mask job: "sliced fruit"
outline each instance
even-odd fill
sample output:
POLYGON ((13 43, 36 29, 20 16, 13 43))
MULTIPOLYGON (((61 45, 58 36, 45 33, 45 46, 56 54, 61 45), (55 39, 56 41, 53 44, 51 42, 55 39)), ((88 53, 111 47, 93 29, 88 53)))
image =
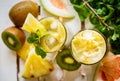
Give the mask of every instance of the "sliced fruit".
POLYGON ((29 54, 32 50, 33 49, 36 47, 34 45, 29 43, 25 43, 21 48, 18 52, 17 50, 17 53, 22 60, 23 58, 24 62, 27 58, 29 54))
POLYGON ((47 52, 51 52, 58 51, 63 45, 65 43, 67 34, 66 35, 66 30, 63 24, 58 20, 52 17, 46 17, 48 18, 44 18, 40 20, 40 23, 45 26, 46 29, 49 33, 50 34, 46 36, 42 38, 41 38, 40 42, 40 46, 47 52))
POLYGON ((71 52, 69 51, 71 50, 63 50, 63 51, 58 54, 57 53, 56 59, 57 63, 61 68, 66 70, 71 71, 75 70, 79 68, 81 64, 79 63, 75 60, 74 59, 72 56, 71 52))
POLYGON ((46 30, 44 26, 31 14, 29 13, 26 19, 24 24, 23 25, 22 29, 30 33, 32 32, 35 33, 38 29, 40 31, 41 35, 45 34, 46 30))
POLYGON ((31 53, 28 57, 25 63, 24 70, 22 74, 22 77, 29 79, 32 78, 38 78, 42 76, 46 75, 52 72, 54 68, 53 68, 52 64, 48 61, 44 59, 40 58, 42 57, 34 53, 31 53))
POLYGON ((28 14, 29 13, 30 13, 35 17, 37 17, 38 16, 40 12, 39 13, 39 8, 38 4, 30 0, 24 0, 26 1, 22 1, 16 4, 11 8, 9 12, 9 16, 13 23, 18 27, 22 27, 23 24, 28 14))
POLYGON ((41 3, 45 10, 54 15, 60 17, 69 18, 73 18, 74 16, 69 12, 65 3, 61 0, 40 0, 41 3))
POLYGON ((120 77, 120 56, 118 55, 114 56, 116 55, 110 55, 106 57, 105 57, 101 63, 101 65, 99 69, 99 71, 100 72, 96 73, 97 77, 96 79, 98 79, 95 81, 99 80, 108 81, 115 81, 119 79, 120 77))
POLYGON ((86 64, 93 64, 98 62, 105 56, 106 52, 106 42, 103 36, 98 32, 94 30, 84 30, 80 32, 76 35, 74 37, 72 40, 71 45, 72 52, 73 56, 78 62, 86 64))
POLYGON ((6 29, 2 32, 2 39, 5 44, 8 48, 12 50, 17 51, 21 48, 25 41, 26 36, 25 35, 23 31, 13 26, 14 27, 10 27, 6 29))

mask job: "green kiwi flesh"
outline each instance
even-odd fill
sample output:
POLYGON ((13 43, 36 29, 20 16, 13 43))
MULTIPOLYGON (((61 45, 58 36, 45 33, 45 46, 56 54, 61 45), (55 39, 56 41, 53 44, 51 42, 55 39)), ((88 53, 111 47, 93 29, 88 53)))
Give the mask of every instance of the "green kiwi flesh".
POLYGON ((11 28, 8 28, 4 31, 2 33, 2 39, 6 46, 10 49, 16 51, 18 51, 22 46, 25 41, 25 35, 22 31, 22 30, 19 29, 14 27, 9 27, 11 28))
POLYGON ((18 37, 17 39, 16 36, 11 33, 7 32, 3 32, 2 34, 2 38, 4 42, 8 47, 9 48, 13 50, 19 50, 21 46, 21 44, 19 40, 18 41, 18 37))
POLYGON ((67 49, 64 50, 59 53, 58 54, 56 57, 57 64, 63 69, 67 70, 68 71, 73 71, 78 69, 81 65, 81 64, 76 61, 72 56, 71 51, 67 49))

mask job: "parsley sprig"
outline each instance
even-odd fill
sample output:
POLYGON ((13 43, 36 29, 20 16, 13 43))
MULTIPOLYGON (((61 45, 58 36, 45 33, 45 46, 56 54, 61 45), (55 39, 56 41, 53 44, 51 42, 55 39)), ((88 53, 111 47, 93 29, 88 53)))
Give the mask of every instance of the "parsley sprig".
POLYGON ((107 0, 70 0, 74 8, 78 14, 78 17, 79 15, 81 21, 85 21, 88 17, 90 21, 94 26, 93 25, 93 29, 95 29, 101 32, 109 41, 110 45, 112 49, 113 50, 109 50, 116 54, 120 54, 120 14, 119 16, 120 10, 120 1, 118 0, 109 0, 111 1, 107 0))
POLYGON ((30 43, 34 44, 35 48, 35 50, 36 54, 42 56, 40 57, 45 58, 46 56, 46 52, 40 47, 39 42, 40 44, 40 39, 48 34, 48 33, 43 34, 45 35, 41 35, 41 33, 39 29, 35 32, 36 33, 32 32, 30 33, 27 39, 27 42, 30 43))

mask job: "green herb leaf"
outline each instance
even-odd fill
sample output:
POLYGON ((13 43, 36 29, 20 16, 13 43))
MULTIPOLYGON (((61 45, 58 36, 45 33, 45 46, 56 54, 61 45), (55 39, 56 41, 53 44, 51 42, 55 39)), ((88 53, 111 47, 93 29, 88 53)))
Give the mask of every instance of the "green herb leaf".
POLYGON ((79 5, 83 3, 82 0, 70 0, 71 3, 77 5, 79 5))
POLYGON ((40 39, 44 37, 50 33, 48 32, 47 32, 42 35, 40 30, 38 30, 37 29, 36 34, 39 38, 40 39))
POLYGON ((119 38, 119 34, 118 34, 114 32, 113 36, 110 38, 114 41, 118 39, 116 38, 119 38))
POLYGON ((90 13, 89 10, 85 5, 86 4, 82 4, 80 5, 73 5, 74 8, 77 12, 81 21, 83 21, 88 17, 90 13))
POLYGON ((38 45, 35 45, 35 50, 36 54, 41 56, 43 58, 47 57, 46 56, 46 52, 38 45))
POLYGON ((41 38, 41 32, 38 28, 38 30, 35 31, 37 32, 35 32, 38 37, 41 38))
POLYGON ((35 33, 31 33, 27 39, 27 42, 30 43, 35 43, 35 44, 39 43, 39 38, 37 34, 35 33))

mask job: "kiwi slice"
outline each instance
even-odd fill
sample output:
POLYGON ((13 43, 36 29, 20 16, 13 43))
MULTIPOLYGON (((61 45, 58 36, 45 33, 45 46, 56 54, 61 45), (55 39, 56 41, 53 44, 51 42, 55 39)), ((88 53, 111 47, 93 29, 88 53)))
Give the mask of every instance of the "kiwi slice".
POLYGON ((21 48, 25 41, 25 37, 26 39, 24 32, 21 30, 15 27, 10 27, 8 28, 2 32, 2 39, 6 46, 12 50, 17 51, 21 48))
POLYGON ((77 70, 80 66, 82 64, 79 63, 75 60, 74 59, 72 56, 71 51, 67 49, 64 50, 59 53, 58 54, 56 57, 57 64, 63 69, 68 70, 66 71, 70 71, 77 70))

